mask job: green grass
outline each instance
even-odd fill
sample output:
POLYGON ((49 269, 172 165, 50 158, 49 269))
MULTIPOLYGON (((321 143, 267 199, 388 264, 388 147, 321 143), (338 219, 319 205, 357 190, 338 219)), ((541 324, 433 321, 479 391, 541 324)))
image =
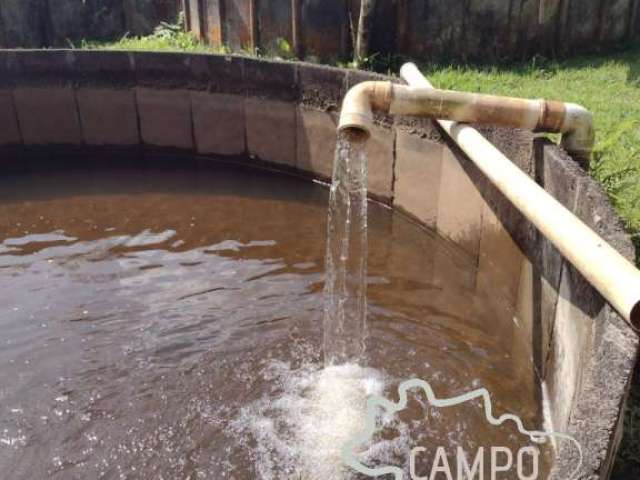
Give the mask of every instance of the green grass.
POLYGON ((131 50, 150 51, 209 52, 213 53, 214 50, 203 44, 189 33, 184 33, 170 37, 165 37, 153 35, 140 37, 131 37, 127 36, 116 42, 105 43, 95 42, 87 42, 83 43, 83 48, 99 49, 106 50, 131 50))
POLYGON ((175 23, 161 22, 154 30, 152 34, 145 36, 131 36, 127 34, 119 40, 111 42, 82 41, 81 48, 86 49, 109 50, 165 51, 188 52, 227 53, 227 49, 223 47, 218 49, 215 49, 207 45, 200 40, 192 33, 184 30, 184 15, 182 12, 175 23))
POLYGON ((82 48, 102 50, 126 50, 149 51, 203 52, 214 53, 224 53, 226 49, 214 49, 198 40, 193 34, 179 30, 174 30, 177 26, 169 24, 159 26, 152 35, 136 37, 127 35, 115 42, 104 42, 82 41, 82 48))

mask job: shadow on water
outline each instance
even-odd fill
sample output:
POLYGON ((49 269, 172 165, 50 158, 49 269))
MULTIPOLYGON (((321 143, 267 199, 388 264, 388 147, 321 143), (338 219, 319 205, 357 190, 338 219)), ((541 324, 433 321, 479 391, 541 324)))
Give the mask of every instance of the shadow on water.
POLYGON ((29 160, 23 170, 9 173, 5 176, 0 197, 4 202, 20 202, 28 199, 51 200, 80 195, 127 194, 131 195, 168 192, 206 193, 215 191, 217 195, 235 196, 241 187, 248 183, 256 188, 243 188, 244 195, 256 199, 268 199, 303 203, 307 202, 318 203, 324 202, 317 190, 305 188, 309 180, 297 174, 288 175, 286 171, 278 170, 281 175, 273 175, 274 169, 247 161, 235 161, 224 158, 203 158, 181 155, 153 155, 143 158, 117 159, 110 155, 105 158, 90 158, 84 155, 76 157, 34 158, 29 160), (18 189, 10 179, 37 179, 42 182, 42 175, 47 175, 47 188, 36 191, 18 189), (263 188, 265 177, 272 182, 281 182, 284 188, 263 188), (292 185, 299 185, 294 196, 290 191, 292 185), (77 178, 85 179, 80 183, 76 182, 77 178), (215 174, 226 171, 224 176, 215 174))

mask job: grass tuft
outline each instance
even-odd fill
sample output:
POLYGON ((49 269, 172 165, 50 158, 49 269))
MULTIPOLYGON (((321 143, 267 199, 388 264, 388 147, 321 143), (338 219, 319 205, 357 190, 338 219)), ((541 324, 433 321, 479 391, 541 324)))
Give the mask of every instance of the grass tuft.
POLYGON ((175 24, 162 22, 157 26, 152 34, 147 36, 131 36, 127 33, 120 40, 113 42, 105 42, 83 41, 81 47, 87 49, 108 50, 162 51, 191 52, 227 53, 227 48, 214 49, 200 41, 193 33, 184 31, 183 24, 184 20, 182 14, 175 24))

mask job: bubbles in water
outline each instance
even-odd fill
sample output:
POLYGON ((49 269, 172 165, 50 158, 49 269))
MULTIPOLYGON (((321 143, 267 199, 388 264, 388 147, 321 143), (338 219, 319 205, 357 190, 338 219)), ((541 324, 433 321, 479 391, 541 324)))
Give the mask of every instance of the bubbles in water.
POLYGON ((287 364, 275 361, 270 364, 265 373, 266 379, 276 386, 275 392, 242 409, 238 417, 232 422, 231 427, 238 436, 249 435, 255 443, 245 443, 247 449, 253 449, 251 456, 254 461, 257 477, 264 480, 284 478, 320 478, 331 480, 350 478, 350 473, 343 464, 341 453, 344 446, 349 439, 361 432, 364 426, 367 396, 381 394, 387 381, 381 372, 354 364, 347 364, 319 369, 316 365, 308 365, 292 371, 287 364))

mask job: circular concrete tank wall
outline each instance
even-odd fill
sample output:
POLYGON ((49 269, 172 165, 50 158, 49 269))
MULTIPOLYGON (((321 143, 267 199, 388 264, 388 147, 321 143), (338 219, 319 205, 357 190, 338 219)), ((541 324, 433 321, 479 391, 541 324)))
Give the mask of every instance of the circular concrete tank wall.
MULTIPOLYGON (((324 181, 331 175, 337 116, 341 98, 350 87, 364 80, 385 78, 368 73, 296 63, 272 62, 240 57, 204 55, 74 51, 0 51, 0 161, 4 171, 28 171, 34 162, 55 162, 56 156, 90 152, 95 157, 137 159, 161 155, 175 160, 194 155, 204 161, 223 155, 231 161, 254 163, 324 181)), ((465 279, 473 289, 488 288, 516 313, 519 328, 507 327, 527 349, 519 354, 533 358, 547 390, 548 418, 554 430, 568 432, 581 443, 584 455, 581 478, 602 478, 608 475, 620 436, 621 415, 638 346, 637 337, 595 290, 560 255, 488 182, 431 121, 379 116, 368 148, 370 196, 412 216, 416 221, 457 243, 477 266, 474 278, 465 279)), ((528 174, 627 257, 633 259, 633 247, 600 187, 554 144, 523 131, 483 128, 485 135, 528 174)), ((559 452, 555 465, 576 464, 575 451, 559 452)))

